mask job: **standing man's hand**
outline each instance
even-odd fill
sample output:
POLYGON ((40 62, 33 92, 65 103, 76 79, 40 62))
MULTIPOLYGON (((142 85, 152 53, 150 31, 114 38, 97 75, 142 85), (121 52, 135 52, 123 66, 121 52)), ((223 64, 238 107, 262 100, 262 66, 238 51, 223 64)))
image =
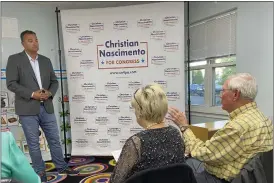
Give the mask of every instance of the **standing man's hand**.
POLYGON ((40 100, 41 96, 41 90, 38 90, 34 92, 33 91, 32 98, 36 100, 40 100))
POLYGON ((41 98, 40 99, 44 101, 47 100, 48 100, 48 98, 52 96, 51 92, 47 90, 43 89, 41 91, 41 98))

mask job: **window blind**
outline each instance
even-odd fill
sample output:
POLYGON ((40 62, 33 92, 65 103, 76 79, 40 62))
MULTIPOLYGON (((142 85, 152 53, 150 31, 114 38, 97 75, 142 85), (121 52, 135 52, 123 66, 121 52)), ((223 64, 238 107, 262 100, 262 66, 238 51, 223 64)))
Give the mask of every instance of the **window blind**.
MULTIPOLYGON (((189 30, 190 42, 190 61, 199 60, 203 60, 207 58, 213 57, 228 56, 226 55, 236 54, 236 10, 222 15, 217 16, 190 26, 189 30)), ((187 59, 187 52, 186 54, 186 61, 187 59)), ((185 34, 187 35, 187 30, 185 34)), ((187 42, 187 36, 186 40, 187 42)))

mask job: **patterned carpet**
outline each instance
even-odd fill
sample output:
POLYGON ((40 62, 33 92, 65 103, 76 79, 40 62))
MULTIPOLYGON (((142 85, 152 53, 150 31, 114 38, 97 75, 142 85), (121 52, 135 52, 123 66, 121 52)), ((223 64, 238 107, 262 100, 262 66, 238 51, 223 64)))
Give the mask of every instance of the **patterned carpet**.
POLYGON ((113 157, 72 157, 69 162, 69 166, 72 168, 80 171, 80 174, 77 176, 57 175, 54 164, 51 162, 46 162, 46 167, 48 183, 102 183, 107 183, 111 174, 116 163, 113 157))

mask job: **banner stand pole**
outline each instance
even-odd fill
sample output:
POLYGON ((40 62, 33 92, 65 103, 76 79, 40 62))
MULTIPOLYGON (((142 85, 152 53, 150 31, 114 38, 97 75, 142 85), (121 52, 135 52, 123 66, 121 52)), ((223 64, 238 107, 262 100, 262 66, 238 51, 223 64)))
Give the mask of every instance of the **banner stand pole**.
POLYGON ((187 64, 188 83, 188 94, 187 92, 188 96, 188 117, 189 125, 191 125, 191 106, 190 85, 190 78, 191 80, 190 75, 190 37, 189 30, 190 26, 189 17, 189 0, 187 3, 187 28, 188 32, 187 33, 187 49, 188 53, 187 64))
POLYGON ((61 98, 62 112, 63 126, 64 132, 63 130, 64 135, 64 139, 65 153, 65 157, 66 161, 68 161, 67 146, 66 130, 65 117, 64 101, 64 97, 63 84, 62 67, 61 54, 60 37, 59 30, 59 22, 58 13, 60 13, 60 11, 57 6, 55 12, 56 13, 57 29, 58 43, 58 47, 59 63, 60 72, 61 88, 61 98))

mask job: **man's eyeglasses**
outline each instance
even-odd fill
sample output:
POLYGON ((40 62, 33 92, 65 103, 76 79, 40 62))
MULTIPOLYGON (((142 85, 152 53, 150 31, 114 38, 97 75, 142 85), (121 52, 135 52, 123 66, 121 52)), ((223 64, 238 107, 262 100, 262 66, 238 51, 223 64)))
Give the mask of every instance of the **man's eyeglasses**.
POLYGON ((225 91, 230 90, 231 92, 231 89, 222 89, 220 90, 220 94, 221 96, 224 92, 225 91))

